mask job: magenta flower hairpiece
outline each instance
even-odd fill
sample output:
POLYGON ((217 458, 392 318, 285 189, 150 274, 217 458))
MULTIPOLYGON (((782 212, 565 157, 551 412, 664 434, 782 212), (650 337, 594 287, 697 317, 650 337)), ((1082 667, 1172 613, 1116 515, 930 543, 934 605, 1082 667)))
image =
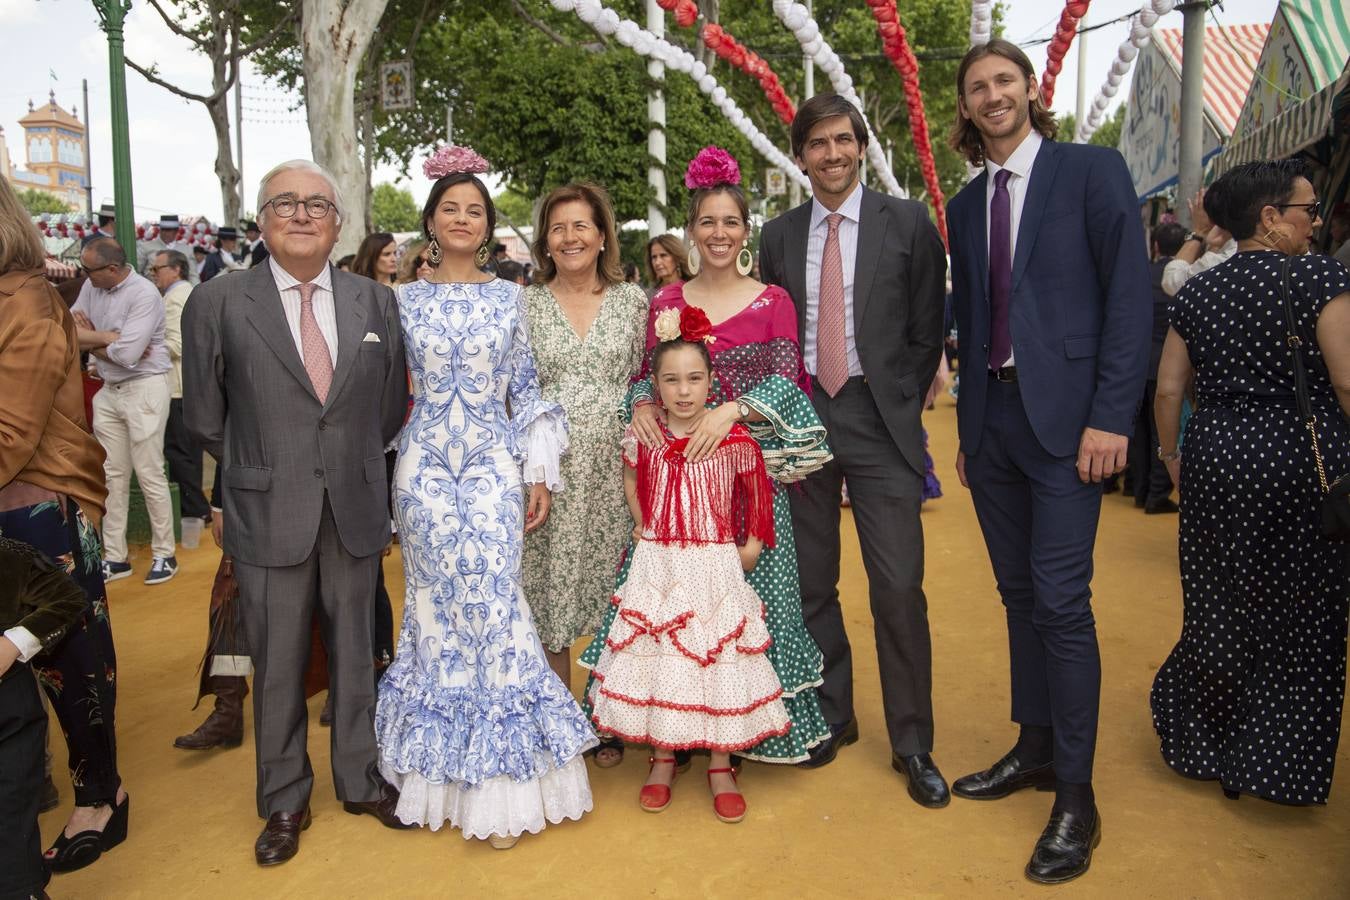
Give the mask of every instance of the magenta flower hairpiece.
POLYGON ((724 149, 714 146, 708 146, 701 150, 690 162, 686 171, 684 181, 685 186, 691 190, 709 188, 721 184, 740 185, 741 173, 736 159, 724 149))
POLYGON ((441 146, 426 160, 423 167, 424 173, 429 179, 438 179, 452 174, 467 173, 478 175, 488 172, 490 167, 487 161, 470 147, 450 144, 441 146))

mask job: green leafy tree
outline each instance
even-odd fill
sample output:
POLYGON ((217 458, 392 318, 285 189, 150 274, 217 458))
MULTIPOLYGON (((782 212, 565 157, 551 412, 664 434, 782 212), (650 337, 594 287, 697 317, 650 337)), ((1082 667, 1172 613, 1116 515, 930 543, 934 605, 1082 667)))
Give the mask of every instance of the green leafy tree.
POLYGON ((71 208, 57 196, 42 190, 28 188, 18 192, 18 198, 31 215, 52 214, 63 214, 71 212, 71 208))
MULTIPOLYGON (((1128 106, 1122 102, 1109 118, 1105 120, 1089 138, 1088 144, 1115 148, 1119 146, 1122 129, 1128 106)), ((1056 139, 1062 142, 1074 142, 1077 127, 1076 119, 1073 113, 1067 113, 1057 118, 1057 132, 1056 139)))
POLYGON ((376 186, 372 191, 371 212, 374 231, 393 232, 417 231, 420 227, 420 211, 410 191, 385 183, 376 186))

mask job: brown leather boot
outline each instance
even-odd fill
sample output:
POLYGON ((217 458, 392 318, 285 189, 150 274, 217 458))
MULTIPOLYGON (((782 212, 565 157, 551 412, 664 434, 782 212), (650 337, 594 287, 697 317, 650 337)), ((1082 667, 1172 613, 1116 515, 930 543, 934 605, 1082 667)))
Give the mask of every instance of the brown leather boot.
POLYGON ((183 749, 209 749, 217 747, 236 747, 241 744, 243 733, 243 701, 248 693, 247 679, 243 677, 227 676, 212 676, 209 680, 209 688, 216 698, 214 708, 206 720, 194 731, 175 739, 174 746, 183 749))

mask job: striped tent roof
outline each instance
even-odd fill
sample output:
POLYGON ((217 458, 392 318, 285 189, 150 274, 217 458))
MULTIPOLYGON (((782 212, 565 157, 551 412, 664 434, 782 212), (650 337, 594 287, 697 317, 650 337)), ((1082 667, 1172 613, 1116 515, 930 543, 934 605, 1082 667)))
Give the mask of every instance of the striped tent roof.
MULTIPOLYGON (((1225 138, 1233 134, 1239 118, 1269 31, 1269 24, 1246 24, 1227 26, 1207 26, 1205 30, 1204 65, 1204 106, 1206 114, 1219 134, 1225 138)), ((1164 56, 1179 78, 1183 61, 1182 30, 1154 28, 1152 35, 1154 40, 1164 52, 1164 56)))

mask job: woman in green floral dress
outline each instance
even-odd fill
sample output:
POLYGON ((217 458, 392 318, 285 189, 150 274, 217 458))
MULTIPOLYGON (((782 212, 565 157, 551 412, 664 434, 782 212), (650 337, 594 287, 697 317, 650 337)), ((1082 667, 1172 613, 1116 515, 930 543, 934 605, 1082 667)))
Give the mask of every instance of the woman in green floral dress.
MULTIPOLYGON (((745 422, 760 445, 768 471, 776 486, 774 498, 776 545, 763 551, 755 568, 745 576, 765 603, 767 627, 773 641, 768 654, 781 683, 793 727, 787 735, 768 739, 740 756, 768 762, 789 763, 808 759, 808 750, 831 733, 821 713, 815 687, 821 683, 822 657, 803 621, 793 530, 787 496, 788 485, 818 469, 831 458, 824 428, 814 412, 797 339, 796 311, 790 296, 779 287, 763 285, 749 277, 748 214, 736 164, 729 156, 708 158, 706 149, 690 166, 691 174, 702 160, 705 173, 687 185, 694 189, 687 231, 701 264, 699 274, 688 282, 665 287, 652 298, 647 331, 648 350, 657 345, 654 323, 660 311, 693 305, 702 308, 713 324, 709 348, 717 382, 710 402, 721 405, 717 415, 708 417, 707 449, 715 448, 735 420, 745 422)), ((651 423, 658 412, 646 363, 628 398, 636 430, 641 436, 644 417, 651 423)), ((589 669, 599 659, 616 607, 611 606, 600 630, 579 661, 589 669)), ((592 679, 586 695, 604 688, 592 679)), ((658 764, 652 777, 663 778, 658 764)), ((697 437, 689 449, 694 456, 697 437)))
POLYGON ((623 282, 613 213, 602 188, 585 183, 562 186, 549 194, 541 205, 534 249, 542 281, 525 289, 529 332, 544 400, 562 404, 569 424, 569 450, 560 462, 564 490, 554 495, 548 526, 527 534, 524 551, 524 590, 551 667, 567 685, 570 673, 569 646, 580 636, 595 633, 612 593, 614 569, 632 528, 622 488, 622 467, 617 449, 625 426, 618 413, 641 362, 648 301, 640 287, 623 282))

